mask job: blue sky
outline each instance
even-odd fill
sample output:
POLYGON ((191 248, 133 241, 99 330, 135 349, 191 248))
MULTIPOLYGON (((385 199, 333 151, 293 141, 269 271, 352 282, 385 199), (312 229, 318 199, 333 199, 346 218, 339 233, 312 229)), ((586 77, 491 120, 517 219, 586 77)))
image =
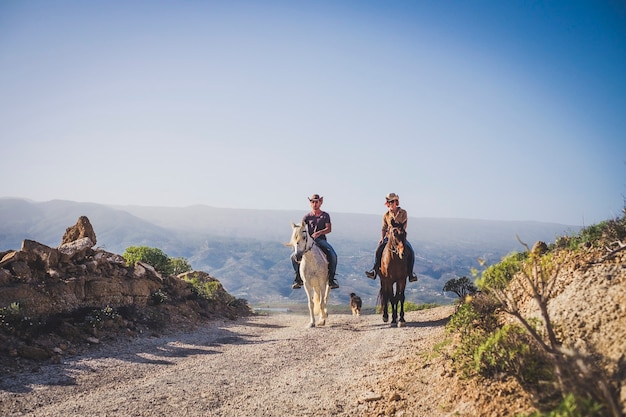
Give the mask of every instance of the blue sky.
POLYGON ((503 220, 530 220, 586 225, 621 215, 626 191, 626 4, 622 1, 175 1, 5 1, 0 2, 0 137, 2 152, 0 196, 22 197, 38 201, 57 199, 120 205, 175 206, 203 205, 256 209, 308 209, 307 195, 318 193, 325 197, 324 209, 331 212, 383 214, 385 194, 396 191, 411 217, 446 217, 503 220))

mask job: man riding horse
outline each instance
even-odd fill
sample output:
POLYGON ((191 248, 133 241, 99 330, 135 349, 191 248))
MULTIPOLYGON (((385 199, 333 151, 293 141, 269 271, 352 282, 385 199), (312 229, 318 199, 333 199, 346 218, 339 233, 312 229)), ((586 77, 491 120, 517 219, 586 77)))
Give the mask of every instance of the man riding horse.
MULTIPOLYGON (((335 250, 327 241, 326 235, 332 231, 332 226, 330 216, 327 212, 320 210, 324 199, 317 194, 313 194, 309 199, 312 211, 305 215, 302 220, 302 224, 306 224, 310 235, 314 239, 316 244, 322 249, 328 261, 328 277, 330 288, 333 289, 340 288, 335 279, 337 264, 337 256, 335 250)), ((295 273, 295 278, 291 288, 295 289, 301 288, 303 283, 300 274, 298 262, 292 254, 292 263, 295 273)))
POLYGON ((399 205, 399 196, 394 193, 389 193, 386 197, 385 205, 388 207, 388 211, 383 215, 382 222, 382 236, 378 244, 375 257, 375 264, 372 270, 365 272, 366 276, 372 279, 376 279, 376 276, 380 274, 381 259, 384 248, 388 240, 388 231, 395 227, 399 227, 404 233, 405 238, 404 243, 406 246, 406 257, 409 274, 409 281, 414 283, 418 279, 416 275, 413 271, 415 254, 411 245, 406 239, 406 231, 408 220, 408 215, 406 210, 402 209, 399 205))

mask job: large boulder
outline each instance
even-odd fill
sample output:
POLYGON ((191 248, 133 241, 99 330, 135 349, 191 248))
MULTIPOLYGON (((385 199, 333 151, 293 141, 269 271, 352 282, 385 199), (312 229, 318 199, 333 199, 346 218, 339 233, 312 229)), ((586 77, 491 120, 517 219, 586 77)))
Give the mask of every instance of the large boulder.
POLYGON ((88 238, 92 241, 92 246, 96 245, 97 241, 95 232, 89 220, 86 216, 80 216, 75 225, 67 228, 65 233, 62 239, 61 246, 78 240, 84 238, 88 238))

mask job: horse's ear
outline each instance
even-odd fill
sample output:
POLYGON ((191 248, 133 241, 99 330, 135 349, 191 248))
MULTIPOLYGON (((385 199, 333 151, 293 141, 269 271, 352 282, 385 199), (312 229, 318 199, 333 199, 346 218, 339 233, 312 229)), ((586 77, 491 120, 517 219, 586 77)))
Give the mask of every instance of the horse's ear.
POLYGON ((297 226, 295 224, 292 220, 291 222, 291 227, 294 228, 297 226))

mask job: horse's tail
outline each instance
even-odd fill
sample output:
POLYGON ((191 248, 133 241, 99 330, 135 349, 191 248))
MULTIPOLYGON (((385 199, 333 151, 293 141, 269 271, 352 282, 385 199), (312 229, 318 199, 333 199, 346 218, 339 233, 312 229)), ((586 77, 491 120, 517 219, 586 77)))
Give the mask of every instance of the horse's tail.
POLYGON ((381 307, 382 310, 383 306, 383 290, 382 286, 379 290, 378 296, 377 297, 377 301, 376 305, 381 307))

